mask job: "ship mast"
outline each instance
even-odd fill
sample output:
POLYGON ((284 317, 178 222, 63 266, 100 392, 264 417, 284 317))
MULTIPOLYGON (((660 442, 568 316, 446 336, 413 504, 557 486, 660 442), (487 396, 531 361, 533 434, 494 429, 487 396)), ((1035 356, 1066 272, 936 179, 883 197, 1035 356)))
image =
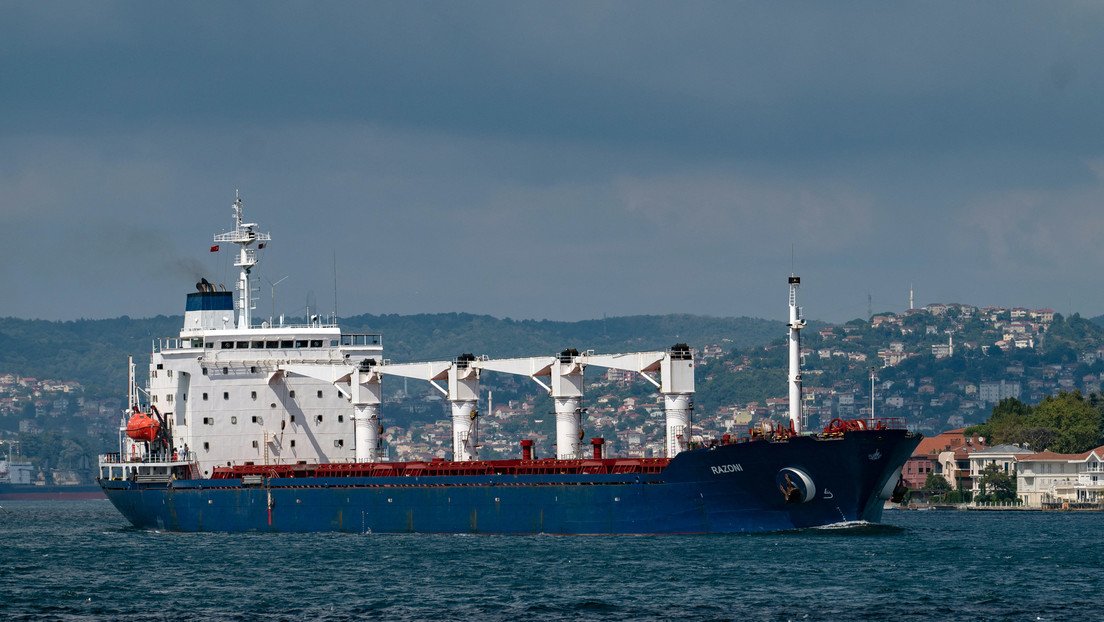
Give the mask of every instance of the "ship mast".
POLYGON ((805 321, 801 316, 800 308, 797 304, 796 295, 800 282, 800 278, 792 274, 789 278, 789 402, 789 413, 792 429, 799 434, 803 431, 801 412, 802 408, 802 381, 800 365, 801 348, 800 331, 805 325, 805 321))
POLYGON ((233 205, 235 228, 231 231, 215 235, 213 240, 217 243, 225 242, 237 244, 240 248, 234 265, 241 269, 237 286, 238 294, 238 329, 247 329, 251 327, 251 310, 255 307, 252 298, 251 270, 258 262, 255 251, 249 247, 254 243, 259 242, 258 248, 263 248, 265 243, 271 239, 269 234, 255 231, 256 223, 243 223, 243 203, 236 190, 236 199, 233 205))

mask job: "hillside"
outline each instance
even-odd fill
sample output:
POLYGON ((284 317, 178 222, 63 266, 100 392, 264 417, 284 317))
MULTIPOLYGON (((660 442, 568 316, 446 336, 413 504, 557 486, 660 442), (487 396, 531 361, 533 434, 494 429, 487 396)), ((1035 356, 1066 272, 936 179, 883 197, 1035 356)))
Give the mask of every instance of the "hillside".
POLYGON ((570 348, 606 353, 664 349, 678 342, 700 346, 712 343, 723 343, 731 347, 762 345, 785 334, 784 322, 747 318, 717 318, 682 314, 658 316, 631 316, 572 322, 500 319, 489 316, 458 313, 406 316, 392 315, 362 315, 343 319, 341 324, 345 332, 363 332, 383 335, 385 355, 394 362, 429 360, 449 360, 462 353, 485 354, 493 358, 548 355, 570 348))
MULTIPOLYGON (((719 318, 685 315, 619 317, 577 322, 563 322, 505 319, 460 313, 410 315, 360 315, 340 320, 344 333, 381 333, 386 357, 395 362, 430 360, 450 360, 462 353, 485 354, 496 358, 552 354, 567 348, 590 349, 604 353, 668 348, 678 341, 698 345, 717 342, 736 347, 758 346, 786 333, 782 322, 748 318, 719 318)), ((57 322, 0 318, 0 373, 81 383, 87 397, 123 396, 126 385, 126 356, 131 355, 140 363, 150 350, 152 338, 176 336, 183 321, 181 316, 134 319, 125 316, 117 319, 57 322)))

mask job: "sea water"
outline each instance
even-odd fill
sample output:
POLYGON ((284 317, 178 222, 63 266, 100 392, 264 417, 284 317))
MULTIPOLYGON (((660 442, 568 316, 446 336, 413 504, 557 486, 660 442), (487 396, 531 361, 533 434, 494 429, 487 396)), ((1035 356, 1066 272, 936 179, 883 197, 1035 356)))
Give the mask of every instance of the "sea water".
POLYGON ((0 512, 0 620, 119 620, 675 620, 1104 620, 1104 514, 1064 512, 887 511, 881 525, 855 525, 777 533, 698 536, 542 536, 166 533, 133 529, 107 501, 8 501, 0 512))

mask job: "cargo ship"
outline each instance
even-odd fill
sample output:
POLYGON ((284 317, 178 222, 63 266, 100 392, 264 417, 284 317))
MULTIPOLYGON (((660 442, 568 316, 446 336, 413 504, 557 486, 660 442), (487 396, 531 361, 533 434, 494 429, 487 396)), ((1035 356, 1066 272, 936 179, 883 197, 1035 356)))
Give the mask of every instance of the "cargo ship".
POLYGON ((241 197, 232 204, 234 229, 214 236, 211 252, 236 245, 237 295, 202 279, 187 297, 184 325, 178 336, 154 340, 145 385, 140 389, 134 363, 130 362, 128 410, 121 421, 118 448, 100 457, 98 483, 119 512, 136 527, 168 531, 540 534, 668 534, 758 532, 880 520, 884 501, 904 494, 899 471, 921 438, 897 419, 836 420, 822 430, 806 430, 801 410, 800 331, 805 326, 796 299, 799 277, 790 276, 790 409, 788 422, 763 421, 746 435, 705 439, 692 430, 694 363, 691 347, 680 343, 661 351, 606 354, 566 349, 554 355, 498 359, 462 353, 453 360, 395 364, 385 359, 380 335, 342 333, 336 322, 309 315, 305 324, 253 320, 253 269, 271 236, 245 220, 241 197), (581 422, 585 368, 594 366, 635 372, 661 393, 666 415, 664 455, 650 458, 610 457, 602 437, 586 442, 581 422), (516 459, 484 460, 479 457, 479 378, 488 372, 527 376, 551 396, 555 410, 555 457, 536 458, 532 439, 519 439, 516 459), (385 461, 381 441, 381 383, 386 376, 427 381, 449 402, 452 428, 452 458, 404 462, 385 461))

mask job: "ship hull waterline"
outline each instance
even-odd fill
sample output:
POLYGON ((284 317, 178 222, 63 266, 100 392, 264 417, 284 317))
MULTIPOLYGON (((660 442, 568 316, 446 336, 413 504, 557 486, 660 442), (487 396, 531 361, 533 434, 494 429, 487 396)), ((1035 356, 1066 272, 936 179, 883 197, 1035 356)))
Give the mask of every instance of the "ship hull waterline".
POLYGON ((162 483, 143 483, 127 480, 100 480, 107 497, 135 527, 168 531, 542 534, 660 534, 758 532, 805 528, 856 521, 879 522, 886 490, 893 488, 903 464, 921 438, 901 430, 849 431, 840 438, 797 437, 778 442, 764 440, 715 446, 681 453, 660 473, 608 474, 266 478, 262 485, 244 485, 241 479, 178 480, 162 483), (807 475, 804 500, 787 499, 779 484, 781 472, 807 475))

